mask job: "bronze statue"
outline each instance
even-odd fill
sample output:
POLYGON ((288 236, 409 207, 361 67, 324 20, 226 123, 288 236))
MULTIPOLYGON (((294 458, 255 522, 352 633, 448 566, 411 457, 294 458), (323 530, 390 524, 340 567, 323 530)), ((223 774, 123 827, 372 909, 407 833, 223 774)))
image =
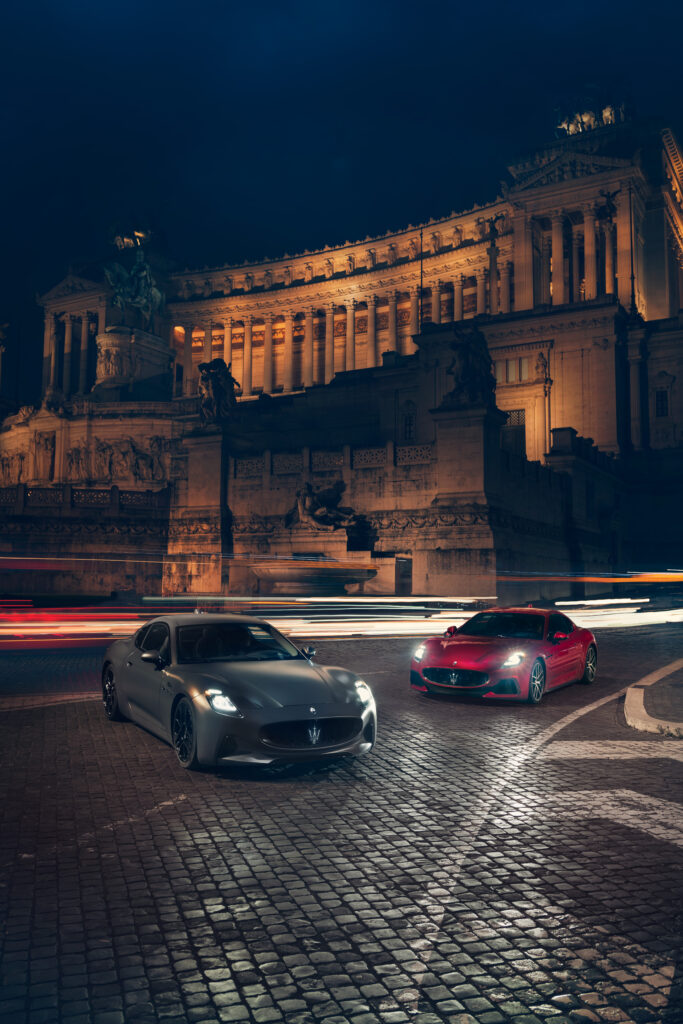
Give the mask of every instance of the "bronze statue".
POLYGON ((495 379, 492 363, 484 335, 477 327, 461 327, 456 330, 456 340, 449 345, 454 356, 446 372, 454 378, 454 388, 444 396, 443 405, 449 407, 464 407, 476 405, 493 406, 495 402, 495 379))
POLYGON ((241 386, 231 373, 232 362, 228 366, 222 358, 215 358, 208 362, 199 363, 199 377, 198 386, 200 397, 200 417, 202 424, 220 423, 234 417, 236 409, 236 399, 235 390, 241 386))
POLYGON ((149 264, 146 260, 142 249, 137 249, 135 256, 135 261, 130 271, 118 263, 111 263, 104 268, 106 280, 114 292, 113 304, 123 311, 127 306, 140 311, 146 329, 150 329, 154 314, 164 307, 164 293, 157 287, 149 264))

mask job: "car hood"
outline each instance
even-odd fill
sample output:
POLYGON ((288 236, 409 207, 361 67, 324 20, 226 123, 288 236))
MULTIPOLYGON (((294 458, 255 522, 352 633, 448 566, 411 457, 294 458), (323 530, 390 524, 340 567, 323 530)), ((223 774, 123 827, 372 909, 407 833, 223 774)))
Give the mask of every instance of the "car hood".
POLYGON ((478 637, 462 635, 457 635, 451 638, 435 638, 430 641, 428 656, 432 664, 451 665, 455 662, 462 667, 473 666, 481 667, 489 663, 499 664, 510 654, 515 651, 522 651, 529 653, 537 649, 539 641, 522 638, 500 637, 478 637))
POLYGON ((359 676, 343 668, 318 666, 302 660, 295 660, 290 662, 277 661, 249 662, 218 662, 200 666, 183 666, 183 676, 187 684, 194 686, 201 691, 214 686, 222 688, 241 707, 267 708, 288 707, 312 704, 346 703, 357 704, 354 682, 359 676))

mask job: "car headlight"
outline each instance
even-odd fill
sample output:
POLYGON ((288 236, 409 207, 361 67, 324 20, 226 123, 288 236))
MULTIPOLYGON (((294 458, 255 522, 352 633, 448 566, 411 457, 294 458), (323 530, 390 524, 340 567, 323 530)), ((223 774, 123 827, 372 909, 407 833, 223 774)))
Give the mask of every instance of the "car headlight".
POLYGON ((526 653, 522 651, 517 651, 511 653, 503 663, 501 667, 514 667, 519 665, 525 660, 526 653))
POLYGON ((424 656, 426 651, 426 644, 420 644, 416 649, 413 655, 413 658, 416 662, 420 662, 424 656))
POLYGON ((369 705, 373 700, 373 695, 371 689, 365 681, 359 679, 355 681, 355 686, 356 692, 360 700, 363 705, 369 705))
POLYGON ((212 688, 205 691, 205 695, 209 703, 213 710, 221 714, 232 715, 239 715, 240 713, 233 701, 219 689, 212 688))

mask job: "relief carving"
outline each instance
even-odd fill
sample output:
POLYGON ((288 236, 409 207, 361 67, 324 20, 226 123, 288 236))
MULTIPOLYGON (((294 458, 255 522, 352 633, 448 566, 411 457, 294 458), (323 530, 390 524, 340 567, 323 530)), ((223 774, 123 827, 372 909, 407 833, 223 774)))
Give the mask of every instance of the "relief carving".
POLYGON ((9 454, 4 454, 0 455, 0 485, 8 485, 20 483, 24 480, 24 472, 25 454, 22 452, 16 452, 9 454))
POLYGON ((46 481, 52 480, 54 475, 55 447, 55 432, 36 432, 33 439, 32 445, 34 472, 34 477, 39 480, 46 481))

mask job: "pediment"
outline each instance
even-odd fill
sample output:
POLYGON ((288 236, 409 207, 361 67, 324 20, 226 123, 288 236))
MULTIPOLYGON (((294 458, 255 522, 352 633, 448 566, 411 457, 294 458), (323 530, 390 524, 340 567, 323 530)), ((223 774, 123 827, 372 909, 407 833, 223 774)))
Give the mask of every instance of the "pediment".
POLYGON ((528 173, 518 176, 511 191, 523 191, 548 185, 616 171, 622 172, 632 166, 631 161, 624 159, 606 157, 591 153, 564 152, 528 173))
POLYGON ((91 280, 70 273, 69 275, 47 292, 40 297, 41 304, 46 305, 63 298, 69 298, 77 294, 84 293, 102 293, 104 289, 103 285, 91 280))

